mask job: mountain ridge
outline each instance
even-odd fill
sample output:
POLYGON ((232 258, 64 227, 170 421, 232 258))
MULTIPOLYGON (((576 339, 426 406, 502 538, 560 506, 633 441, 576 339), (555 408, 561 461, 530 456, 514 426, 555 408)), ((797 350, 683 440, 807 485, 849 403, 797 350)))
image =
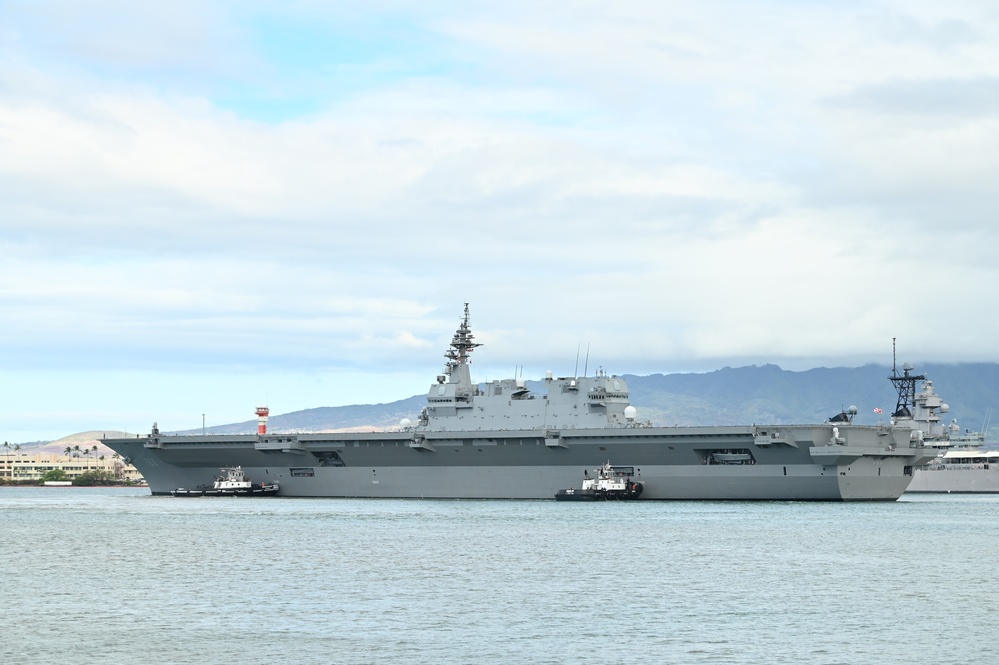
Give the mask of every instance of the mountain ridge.
MULTIPOLYGON (((857 424, 874 424, 885 419, 894 407, 897 396, 888 378, 892 368, 874 364, 853 368, 816 368, 800 371, 785 370, 773 364, 725 368, 703 373, 620 375, 628 382, 631 402, 638 410, 638 419, 665 426, 820 423, 850 406, 858 406, 857 424), (885 415, 878 416, 873 409, 880 408, 885 415)), ((999 363, 927 364, 916 372, 926 376, 951 410, 941 417, 946 424, 955 417, 963 428, 980 430, 989 423, 993 407, 999 404, 999 363)), ((269 432, 376 430, 397 427, 402 418, 416 419, 425 402, 423 394, 385 403, 312 408, 269 417, 269 432)), ((210 427, 204 431, 216 434, 254 433, 258 424, 256 419, 210 427)), ((528 380, 527 387, 536 393, 545 393, 544 380, 528 380)), ((200 428, 175 433, 201 433, 200 428)))

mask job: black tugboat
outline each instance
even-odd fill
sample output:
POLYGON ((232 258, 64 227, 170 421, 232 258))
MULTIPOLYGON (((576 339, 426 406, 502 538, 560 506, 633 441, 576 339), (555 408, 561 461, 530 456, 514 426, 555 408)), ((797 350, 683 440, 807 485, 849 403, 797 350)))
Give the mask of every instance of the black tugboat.
POLYGON ((217 477, 213 485, 204 485, 191 489, 181 488, 171 491, 171 495, 178 497, 224 496, 271 496, 276 495, 279 489, 278 485, 274 483, 252 484, 248 476, 242 471, 240 466, 222 469, 223 475, 217 477))
POLYGON ((607 462, 601 467, 595 470, 596 477, 592 477, 585 471, 581 489, 570 488, 558 490, 555 496, 556 501, 634 500, 639 498, 643 490, 643 483, 631 480, 634 473, 634 467, 616 467, 607 462))

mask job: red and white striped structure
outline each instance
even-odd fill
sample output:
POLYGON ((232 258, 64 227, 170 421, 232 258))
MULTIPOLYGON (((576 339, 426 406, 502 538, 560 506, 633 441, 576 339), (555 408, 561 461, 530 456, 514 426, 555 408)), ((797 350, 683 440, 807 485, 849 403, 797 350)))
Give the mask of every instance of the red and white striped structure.
POLYGON ((255 412, 258 417, 258 429, 257 431, 258 435, 263 435, 267 433, 267 423, 269 412, 269 407, 257 407, 255 412))

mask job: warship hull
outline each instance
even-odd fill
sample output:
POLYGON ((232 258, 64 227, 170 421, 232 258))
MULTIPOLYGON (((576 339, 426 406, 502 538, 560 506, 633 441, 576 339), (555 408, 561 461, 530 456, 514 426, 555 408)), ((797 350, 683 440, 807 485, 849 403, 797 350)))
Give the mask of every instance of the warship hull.
POLYGON ((914 465, 926 463, 934 453, 910 447, 908 429, 866 426, 801 425, 764 428, 756 426, 734 427, 611 428, 565 432, 511 431, 439 432, 434 436, 404 432, 334 434, 185 436, 152 434, 130 439, 109 439, 104 442, 142 472, 153 494, 164 495, 179 486, 195 486, 210 479, 219 466, 239 466, 263 482, 280 484, 283 497, 332 497, 494 499, 551 499, 559 489, 573 485, 583 471, 608 460, 635 467, 634 479, 644 484, 641 500, 757 500, 894 501, 909 487, 914 465), (738 451, 739 463, 716 463, 738 451))
POLYGON ((960 450, 948 453, 929 464, 916 469, 912 482, 906 491, 916 493, 999 493, 999 450, 977 451, 960 450))
POLYGON ((906 491, 916 493, 999 493, 999 468, 989 468, 973 470, 930 470, 920 469, 915 472, 912 482, 906 491))

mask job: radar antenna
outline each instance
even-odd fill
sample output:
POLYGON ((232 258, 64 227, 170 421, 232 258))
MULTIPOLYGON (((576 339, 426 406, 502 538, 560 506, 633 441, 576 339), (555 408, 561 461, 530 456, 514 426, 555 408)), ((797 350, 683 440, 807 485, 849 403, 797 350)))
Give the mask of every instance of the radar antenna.
POLYGON ((899 397, 892 417, 899 418, 911 418, 913 414, 912 410, 915 406, 915 395, 917 382, 926 380, 925 375, 914 375, 910 373, 914 368, 906 362, 903 366, 903 374, 899 375, 896 367, 895 338, 893 338, 893 360, 892 375, 888 378, 894 384, 899 397))
POLYGON ((469 303, 464 303, 464 314, 459 327, 452 338, 451 344, 445 355, 448 360, 445 370, 448 376, 457 368, 466 364, 472 351, 481 344, 473 342, 475 336, 471 333, 469 325, 469 303))

